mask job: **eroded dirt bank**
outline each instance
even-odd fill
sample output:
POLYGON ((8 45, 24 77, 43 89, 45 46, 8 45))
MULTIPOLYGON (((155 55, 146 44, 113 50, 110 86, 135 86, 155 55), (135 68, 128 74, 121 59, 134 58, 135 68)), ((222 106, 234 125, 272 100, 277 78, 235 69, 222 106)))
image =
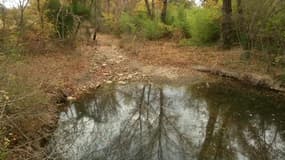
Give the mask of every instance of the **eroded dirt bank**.
MULTIPOLYGON (((30 93, 35 97, 41 93, 43 97, 48 97, 47 102, 33 102, 27 107, 16 106, 16 108, 6 107, 3 116, 5 123, 5 133, 1 140, 2 144, 7 143, 8 151, 8 159, 43 159, 48 156, 45 151, 45 146, 55 127, 58 117, 58 111, 63 107, 55 107, 57 102, 63 101, 64 98, 71 97, 77 98, 91 90, 105 83, 113 83, 115 82, 123 84, 129 81, 147 81, 151 80, 183 82, 191 82, 199 81, 203 79, 211 79, 204 74, 193 70, 192 71, 191 66, 201 64, 209 66, 216 66, 225 67, 234 70, 245 70, 262 74, 265 72, 260 67, 262 64, 257 61, 252 61, 248 67, 244 67, 239 59, 240 53, 239 49, 234 50, 230 53, 213 48, 178 47, 174 42, 161 41, 157 42, 141 41, 129 41, 126 39, 120 39, 113 36, 100 34, 97 43, 93 42, 83 43, 76 50, 69 53, 62 52, 23 58, 20 62, 14 63, 7 62, 5 65, 6 69, 11 75, 21 77, 22 80, 32 85, 30 93)), ((25 96, 20 98, 21 101, 25 101, 25 96)), ((9 103, 15 100, 10 98, 9 103)))

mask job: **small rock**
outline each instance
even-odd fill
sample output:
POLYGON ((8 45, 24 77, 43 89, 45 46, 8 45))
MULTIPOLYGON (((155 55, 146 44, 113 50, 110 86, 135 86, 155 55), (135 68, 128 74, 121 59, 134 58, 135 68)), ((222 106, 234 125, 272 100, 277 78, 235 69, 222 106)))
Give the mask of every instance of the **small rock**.
POLYGON ((95 88, 99 88, 101 85, 101 83, 97 83, 95 88))
POLYGON ((69 96, 67 97, 67 101, 75 101, 77 99, 75 97, 69 96))
POLYGON ((132 75, 128 75, 127 78, 128 79, 132 79, 134 77, 132 75))
POLYGON ((4 99, 8 101, 10 98, 6 95, 2 96, 4 97, 4 99))
POLYGON ((118 81, 118 84, 122 84, 123 85, 127 84, 127 82, 123 81, 118 81))
POLYGON ((108 65, 105 63, 103 63, 102 66, 105 67, 108 65))
POLYGON ((105 82, 108 84, 110 84, 114 82, 109 80, 105 82))

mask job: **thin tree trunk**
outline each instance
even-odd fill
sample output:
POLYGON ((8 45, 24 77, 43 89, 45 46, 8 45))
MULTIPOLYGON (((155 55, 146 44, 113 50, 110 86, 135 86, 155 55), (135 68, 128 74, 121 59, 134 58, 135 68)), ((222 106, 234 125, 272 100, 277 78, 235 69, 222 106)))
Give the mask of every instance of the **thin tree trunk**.
POLYGON ((20 8, 20 18, 19 25, 20 29, 19 27, 20 33, 20 35, 22 35, 24 30, 24 9, 22 8, 20 8))
POLYGON ((145 0, 145 3, 147 11, 148 16, 151 17, 152 15, 149 2, 148 0, 145 0))
MULTIPOLYGON (((240 42, 242 42, 242 39, 245 33, 243 32, 245 32, 244 23, 243 11, 242 4, 242 0, 237 0, 237 30, 238 28, 237 33, 237 35, 239 39, 240 42)), ((248 49, 250 48, 248 44, 242 46, 242 43, 240 43, 243 48, 244 46, 244 49, 248 49)))
POLYGON ((156 11, 155 6, 155 0, 152 0, 152 19, 155 19, 155 9, 156 11))
POLYGON ((201 147, 200 154, 199 152, 198 160, 204 160, 208 159, 208 154, 210 145, 212 143, 214 136, 215 124, 216 126, 218 116, 218 112, 217 110, 213 110, 213 107, 210 106, 209 115, 209 117, 206 128, 206 135, 203 143, 201 147))
POLYGON ((226 49, 230 49, 232 45, 233 37, 232 20, 232 1, 230 0, 223 0, 223 6, 222 10, 223 12, 222 27, 222 31, 221 35, 223 48, 226 49))
POLYGON ((5 32, 6 26, 6 7, 5 9, 4 4, 2 7, 0 3, 0 5, 1 13, 2 27, 3 32, 5 32))
POLYGON ((110 5, 110 0, 107 0, 107 13, 110 14, 110 7, 111 3, 110 5))
POLYGON ((164 107, 164 103, 163 105, 164 97, 162 88, 159 89, 160 93, 160 108, 159 117, 158 132, 158 151, 157 156, 159 160, 163 160, 163 154, 162 139, 163 129, 164 125, 163 127, 164 107))
POLYGON ((18 6, 20 10, 20 14, 19 27, 20 34, 22 37, 24 30, 25 26, 24 21, 24 14, 25 10, 29 3, 29 0, 19 0, 18 2, 19 6, 18 6))
POLYGON ((242 15, 243 11, 242 6, 242 0, 237 0, 237 10, 239 15, 242 15))
POLYGON ((168 0, 163 0, 163 6, 161 14, 161 21, 164 23, 166 23, 167 7, 168 5, 168 0))
POLYGON ((40 0, 37 0, 37 8, 39 15, 40 22, 41 28, 41 33, 45 32, 44 31, 44 19, 42 11, 41 6, 40 0))

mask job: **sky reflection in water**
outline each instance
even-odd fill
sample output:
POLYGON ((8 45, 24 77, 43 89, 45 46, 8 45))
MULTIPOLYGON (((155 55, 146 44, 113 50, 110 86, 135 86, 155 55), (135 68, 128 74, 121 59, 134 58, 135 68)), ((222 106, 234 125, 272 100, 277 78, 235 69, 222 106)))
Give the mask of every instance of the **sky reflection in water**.
POLYGON ((79 102, 72 104, 68 110, 60 114, 60 122, 51 145, 51 156, 59 159, 80 160, 196 160, 210 160, 214 159, 221 160, 247 160, 264 159, 285 160, 285 102, 277 97, 256 92, 246 88, 238 88, 234 86, 215 83, 211 84, 200 84, 192 86, 180 86, 145 84, 134 84, 121 86, 111 85, 102 87, 93 94, 86 97, 79 102))

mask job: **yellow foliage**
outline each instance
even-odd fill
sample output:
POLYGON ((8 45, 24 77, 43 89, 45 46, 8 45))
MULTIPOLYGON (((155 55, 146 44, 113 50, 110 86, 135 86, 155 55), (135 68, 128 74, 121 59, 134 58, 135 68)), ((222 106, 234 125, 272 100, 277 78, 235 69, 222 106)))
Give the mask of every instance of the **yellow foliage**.
POLYGON ((136 6, 134 11, 137 12, 146 11, 146 8, 144 0, 142 0, 138 2, 136 6))
MULTIPOLYGON (((140 0, 137 4, 135 10, 135 11, 139 12, 144 11, 146 11, 146 7, 145 2, 144 0, 140 0)), ((155 3, 156 10, 157 9, 161 9, 162 7, 162 0, 156 0, 155 3)), ((149 0, 149 4, 151 5, 152 1, 153 0, 149 0)))
POLYGON ((111 26, 115 25, 113 24, 116 23, 117 19, 114 15, 115 14, 109 13, 107 13, 103 12, 102 14, 104 21, 107 25, 111 26))
POLYGON ((207 0, 204 5, 206 8, 221 8, 222 4, 222 1, 220 0, 207 0))

